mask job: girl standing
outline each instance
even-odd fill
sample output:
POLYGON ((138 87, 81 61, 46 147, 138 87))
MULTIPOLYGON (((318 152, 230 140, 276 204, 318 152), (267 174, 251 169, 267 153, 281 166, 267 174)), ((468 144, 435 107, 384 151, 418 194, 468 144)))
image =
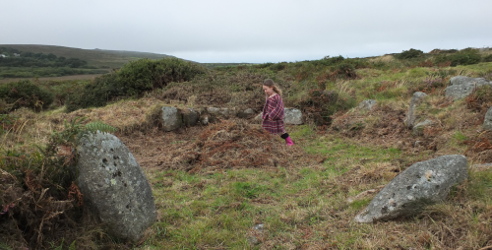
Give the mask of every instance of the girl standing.
POLYGON ((285 130, 284 119, 284 106, 283 101, 281 96, 282 92, 280 88, 270 79, 266 79, 263 83, 263 90, 266 95, 266 101, 265 105, 263 109, 262 121, 262 127, 267 131, 273 134, 279 134, 286 141, 286 145, 291 146, 295 144, 285 130))

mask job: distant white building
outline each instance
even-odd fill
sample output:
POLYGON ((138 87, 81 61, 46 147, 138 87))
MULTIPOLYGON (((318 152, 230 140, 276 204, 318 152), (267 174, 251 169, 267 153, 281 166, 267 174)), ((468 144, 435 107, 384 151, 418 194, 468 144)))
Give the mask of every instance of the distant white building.
POLYGON ((20 57, 20 54, 16 53, 12 54, 16 57, 20 57))
POLYGON ((2 54, 0 54, 0 55, 1 58, 5 58, 9 56, 2 54))

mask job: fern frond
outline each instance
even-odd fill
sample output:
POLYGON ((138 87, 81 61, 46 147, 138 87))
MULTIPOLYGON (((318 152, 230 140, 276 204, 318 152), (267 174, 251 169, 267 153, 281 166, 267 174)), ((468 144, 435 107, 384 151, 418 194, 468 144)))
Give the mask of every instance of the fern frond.
POLYGON ((91 122, 85 125, 85 130, 89 132, 97 132, 95 131, 107 132, 112 133, 117 131, 117 128, 114 127, 105 123, 96 121, 97 122, 91 122))

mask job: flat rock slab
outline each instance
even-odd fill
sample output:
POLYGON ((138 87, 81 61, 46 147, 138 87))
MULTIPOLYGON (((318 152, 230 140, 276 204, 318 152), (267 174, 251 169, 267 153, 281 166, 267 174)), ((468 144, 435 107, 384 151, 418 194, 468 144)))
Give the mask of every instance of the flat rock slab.
POLYGON ((415 163, 397 176, 376 195, 365 210, 364 210, 355 217, 355 221, 367 223, 382 220, 387 220, 414 215, 427 205, 435 203, 444 200, 449 193, 451 187, 465 180, 468 176, 467 167, 467 160, 465 156, 461 155, 446 155, 426 161, 415 163))

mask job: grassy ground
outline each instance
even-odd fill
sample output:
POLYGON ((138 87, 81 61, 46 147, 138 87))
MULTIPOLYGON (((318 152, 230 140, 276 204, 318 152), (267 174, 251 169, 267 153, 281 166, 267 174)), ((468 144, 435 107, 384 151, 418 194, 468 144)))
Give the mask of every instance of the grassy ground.
MULTIPOLYGON (((449 201, 429 207, 420 215, 409 219, 369 224, 360 224, 353 221, 354 216, 363 209, 380 189, 409 164, 400 164, 433 157, 431 152, 407 155, 397 148, 367 145, 330 133, 319 134, 308 126, 290 127, 291 134, 298 143, 293 151, 301 149, 306 154, 294 164, 287 167, 245 168, 210 170, 191 173, 181 170, 166 170, 143 160, 143 165, 151 182, 159 214, 158 222, 151 228, 151 233, 139 249, 384 249, 478 249, 490 243, 492 204, 490 198, 483 199, 492 189, 491 171, 470 171, 470 181, 454 190, 449 201), (318 163, 303 164, 307 158, 319 159, 318 163), (475 180, 485 181, 479 184, 475 180)), ((186 145, 187 140, 182 138, 176 144, 186 145)), ((142 154, 136 149, 137 159, 142 154)), ((191 134, 189 140, 194 141, 195 137, 191 134)), ((157 146, 150 143, 148 149, 157 146)), ((165 148, 161 139, 158 144, 165 148)), ((166 133, 158 135, 166 138, 166 133)), ((276 140, 280 145, 284 142, 276 140)))
POLYGON ((492 249, 492 168, 475 164, 492 163, 492 132, 480 129, 485 107, 490 107, 491 101, 483 96, 453 102, 444 97, 444 90, 452 76, 460 74, 475 77, 490 76, 490 62, 476 65, 440 68, 432 67, 357 68, 357 79, 327 78, 331 73, 323 67, 315 70, 309 65, 296 64, 279 71, 250 67, 225 69, 220 73, 207 75, 191 82, 175 84, 133 100, 122 100, 102 108, 91 108, 65 113, 63 107, 38 113, 23 108, 11 113, 15 124, 6 124, 0 145, 6 152, 25 151, 48 143, 50 132, 62 130, 64 122, 83 116, 89 121, 101 121, 119 129, 117 136, 130 148, 151 183, 158 212, 158 219, 138 245, 130 246, 112 239, 101 240, 103 233, 85 230, 57 241, 53 239, 52 249, 62 246, 93 246, 86 248, 187 249, 492 249), (353 108, 332 114, 331 124, 318 126, 311 120, 305 125, 287 127, 297 145, 287 148, 281 139, 263 134, 258 122, 251 120, 225 120, 206 126, 199 126, 166 133, 155 127, 151 119, 156 107, 170 105, 182 107, 197 106, 248 106, 261 109, 260 80, 270 76, 283 84, 286 104, 307 109, 318 104, 310 91, 320 87, 340 93, 341 99, 350 98, 357 102, 373 98, 378 102, 374 110, 366 111, 353 108), (469 179, 454 188, 445 202, 428 207, 415 217, 371 224, 355 223, 353 219, 389 181, 413 163, 445 154, 464 154, 469 161, 469 179), (433 120, 435 125, 415 134, 404 126, 404 121, 411 96, 416 91, 425 91, 429 96, 418 111, 420 116, 433 120))

